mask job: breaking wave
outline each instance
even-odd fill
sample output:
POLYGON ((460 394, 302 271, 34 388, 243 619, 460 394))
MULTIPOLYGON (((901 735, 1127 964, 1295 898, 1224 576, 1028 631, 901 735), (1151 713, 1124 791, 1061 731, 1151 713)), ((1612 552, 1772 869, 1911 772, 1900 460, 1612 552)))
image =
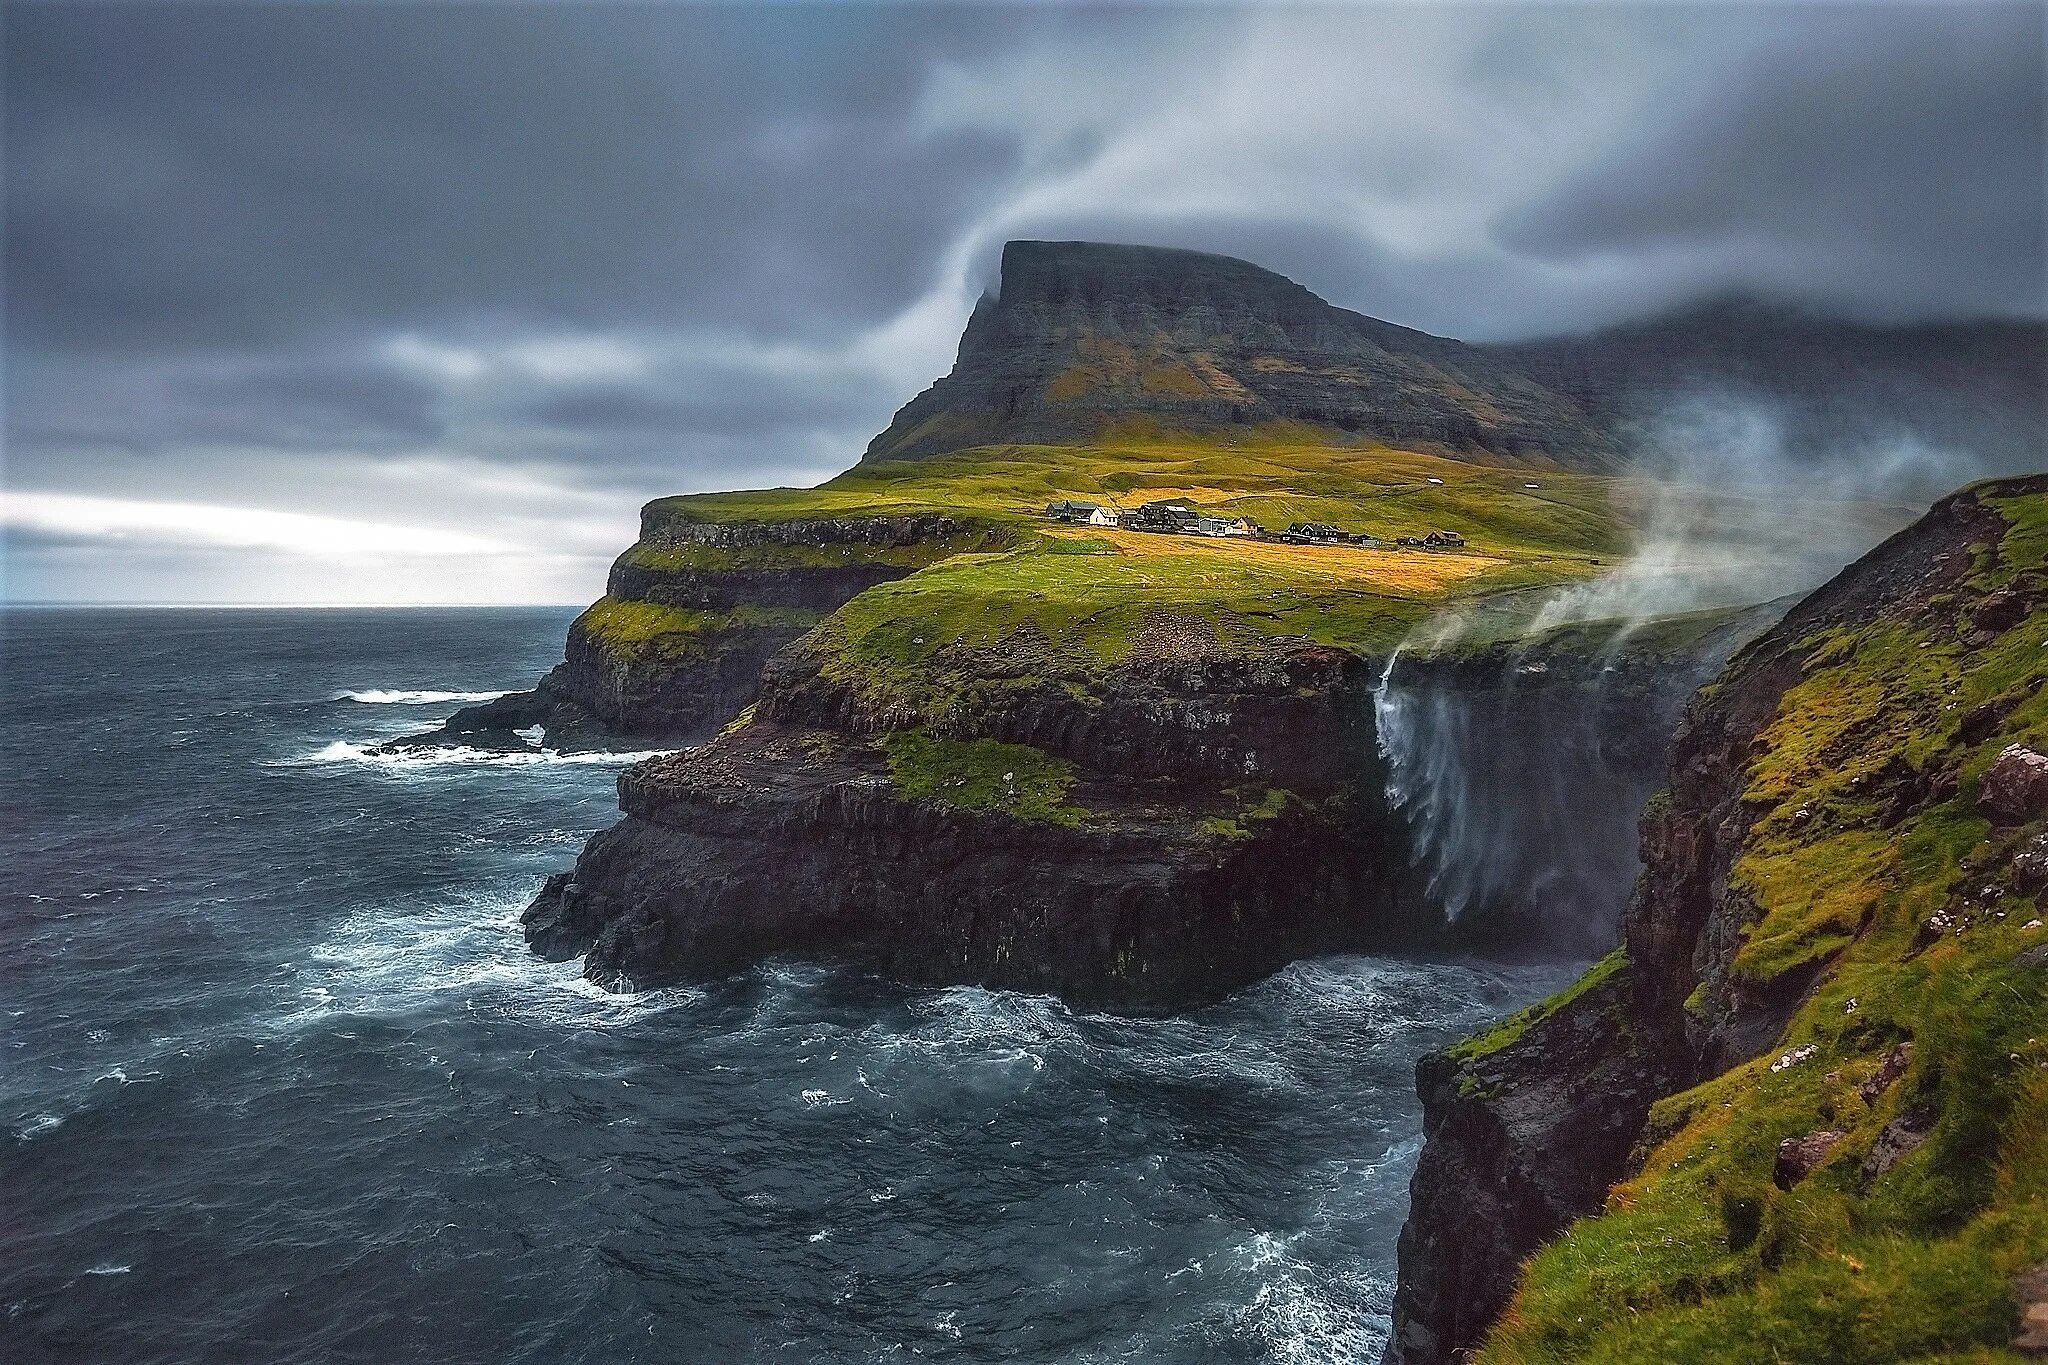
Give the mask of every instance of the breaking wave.
POLYGON ((274 762, 271 766, 290 767, 353 763, 394 770, 473 766, 527 767, 573 765, 626 765, 671 752, 666 750, 563 752, 547 749, 515 750, 490 750, 467 746, 423 747, 386 751, 375 745, 336 740, 308 755, 274 762))
POLYGON ((362 689, 338 692, 331 700, 376 705, 425 705, 449 703, 478 703, 491 701, 509 695, 509 691, 463 691, 384 689, 362 689))

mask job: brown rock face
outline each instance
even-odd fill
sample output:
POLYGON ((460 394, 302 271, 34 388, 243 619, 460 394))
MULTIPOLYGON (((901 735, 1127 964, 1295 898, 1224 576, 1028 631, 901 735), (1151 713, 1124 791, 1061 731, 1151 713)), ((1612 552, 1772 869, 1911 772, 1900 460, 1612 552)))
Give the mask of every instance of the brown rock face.
POLYGON ((1978 796, 1979 807, 1988 816, 1999 823, 2009 825, 2020 824, 2048 812, 2048 756, 2016 743, 2002 751, 1983 777, 1978 796))
POLYGON ((1843 1131, 1829 1129, 1783 1140, 1777 1149, 1773 1173, 1773 1181, 1782 1189, 1788 1189, 1805 1179, 1821 1166, 1846 1135, 1843 1131))

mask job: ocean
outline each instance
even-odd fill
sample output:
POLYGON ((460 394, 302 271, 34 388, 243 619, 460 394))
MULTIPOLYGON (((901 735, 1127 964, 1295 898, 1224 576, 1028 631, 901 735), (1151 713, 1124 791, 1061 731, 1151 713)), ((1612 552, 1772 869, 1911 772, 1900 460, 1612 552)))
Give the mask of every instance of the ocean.
POLYGON ((0 738, 5 937, 0 964, 0 1359, 98 1362, 1220 1362, 1373 1361, 1386 1334, 1398 1233, 1420 1132, 1411 1072, 1417 1056, 1560 984, 1568 968, 1344 957, 1301 963, 1219 1005, 1171 1020, 1077 1014, 1046 998, 971 989, 906 988, 834 967, 783 962, 704 984, 613 996, 524 950, 516 917, 541 880, 615 817, 614 780, 629 755, 369 757, 368 744, 436 723, 466 700, 528 685, 557 658, 569 610, 11 610, 5 615, 0 738))

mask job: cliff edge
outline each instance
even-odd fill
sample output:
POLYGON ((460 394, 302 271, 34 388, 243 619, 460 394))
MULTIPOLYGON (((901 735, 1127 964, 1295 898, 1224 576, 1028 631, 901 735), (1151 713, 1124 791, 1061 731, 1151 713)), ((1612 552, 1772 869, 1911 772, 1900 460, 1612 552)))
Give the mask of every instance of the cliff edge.
POLYGON ((1419 1064, 1427 1140, 1413 1183, 1388 1362, 1480 1361, 1901 1360, 2010 1347, 2042 1293, 2027 1271, 2048 1256, 2048 692, 2048 475, 1980 484, 1950 497, 1793 609, 1693 701, 1672 753, 1669 783, 1642 820, 1643 875, 1625 916, 1622 947, 1563 995, 1419 1064))

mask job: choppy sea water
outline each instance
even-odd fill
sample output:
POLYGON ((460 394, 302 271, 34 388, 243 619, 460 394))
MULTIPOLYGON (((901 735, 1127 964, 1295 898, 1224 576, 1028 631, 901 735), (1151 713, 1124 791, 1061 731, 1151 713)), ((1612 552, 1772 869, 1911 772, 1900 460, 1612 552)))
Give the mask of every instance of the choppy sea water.
POLYGON ((515 915, 537 883, 613 817, 617 756, 370 760, 365 745, 437 721, 466 700, 529 684, 557 655, 567 611, 32 611, 7 613, 0 760, 5 876, 0 905, 0 1358, 38 1360, 353 1362, 1359 1361, 1378 1355, 1420 1122, 1410 1080, 1415 1056, 1558 984, 1560 968, 1336 958, 1304 963, 1192 1017, 1143 1021, 1074 1014, 1050 999, 969 989, 905 989, 839 969, 779 964, 705 986, 610 996, 523 950, 515 915))

